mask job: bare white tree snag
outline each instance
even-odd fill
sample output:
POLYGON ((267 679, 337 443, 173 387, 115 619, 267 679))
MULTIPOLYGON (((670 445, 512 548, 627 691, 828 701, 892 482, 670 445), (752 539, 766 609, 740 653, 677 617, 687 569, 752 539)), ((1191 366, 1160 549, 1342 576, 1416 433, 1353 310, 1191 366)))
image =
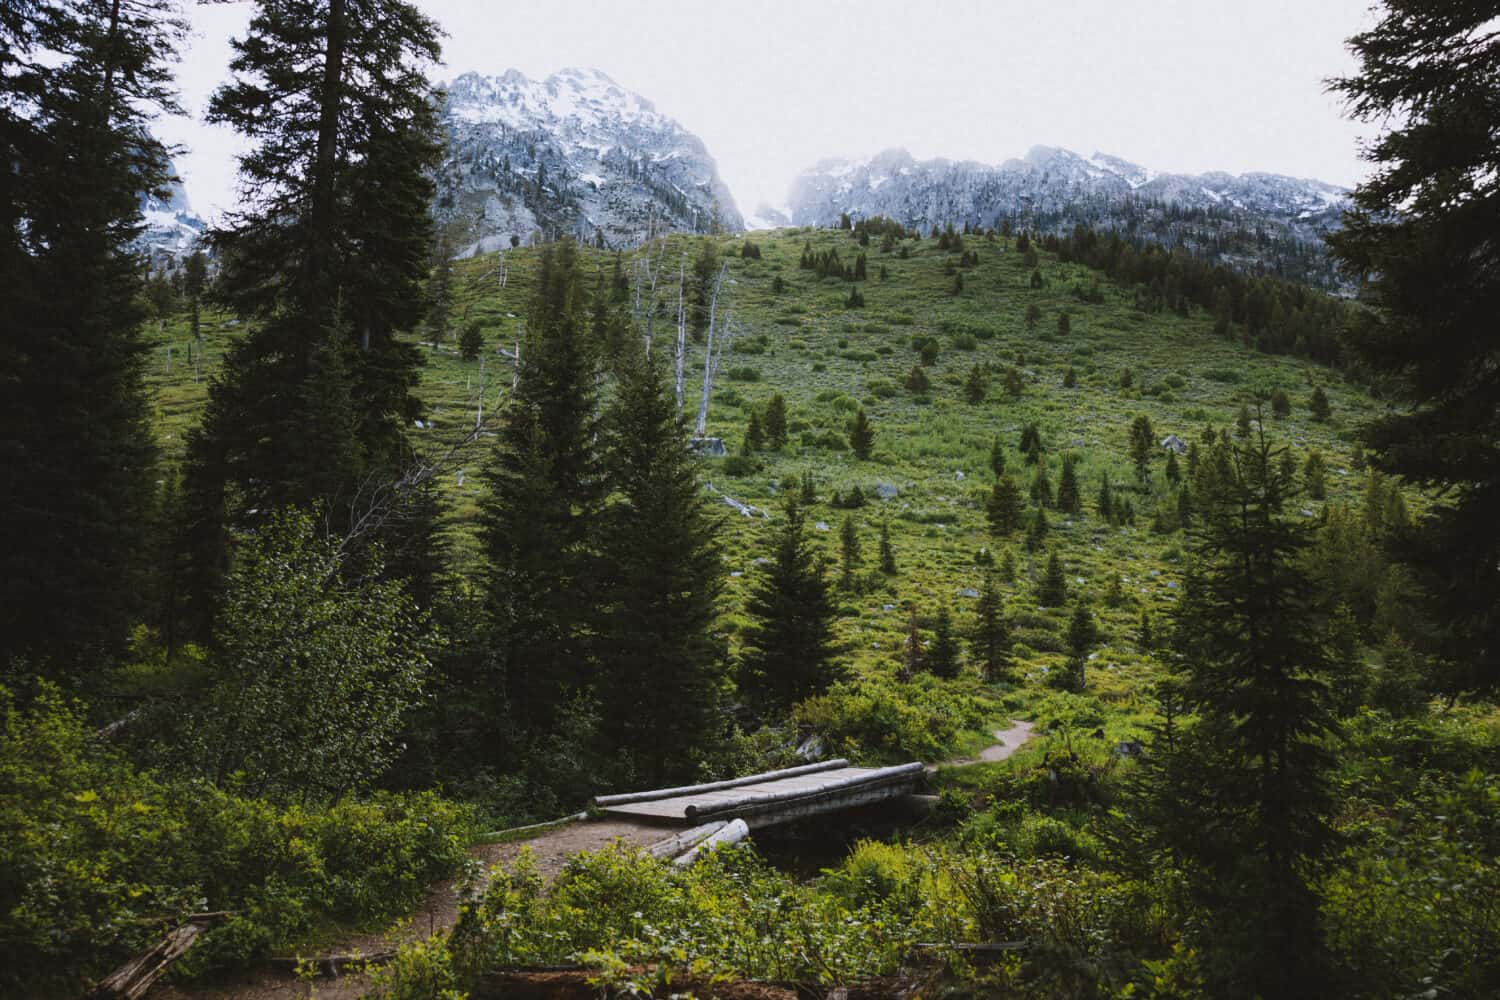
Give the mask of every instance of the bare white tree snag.
POLYGON ((505 260, 505 251, 502 249, 497 252, 497 273, 499 288, 502 290, 506 287, 507 275, 505 260))
POLYGON ((715 343, 717 304, 727 267, 727 263, 721 265, 720 270, 714 281, 710 302, 709 319, 706 336, 706 345, 702 393, 694 433, 694 437, 703 437, 706 432, 706 425, 713 377, 717 364, 715 343))
POLYGON ((194 383, 197 384, 200 379, 200 367, 202 347, 200 343, 195 346, 190 345, 190 351, 193 357, 194 371, 194 383))
POLYGON ((166 346, 166 374, 171 375, 171 364, 172 348, 170 344, 166 346))
POLYGON ((674 353, 676 406, 679 416, 682 412, 684 399, 684 375, 686 348, 686 318, 684 292, 686 254, 684 252, 679 268, 679 281, 676 338, 674 353))

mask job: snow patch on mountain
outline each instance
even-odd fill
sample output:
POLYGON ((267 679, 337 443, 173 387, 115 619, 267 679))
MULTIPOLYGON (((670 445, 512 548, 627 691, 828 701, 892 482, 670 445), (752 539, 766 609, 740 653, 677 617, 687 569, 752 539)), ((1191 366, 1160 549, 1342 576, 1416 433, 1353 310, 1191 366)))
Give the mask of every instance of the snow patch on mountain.
POLYGON ((1349 191, 1324 182, 1265 173, 1184 175, 1157 171, 1099 151, 1086 158, 1058 147, 1034 146, 1023 157, 997 165, 936 159, 917 161, 904 149, 888 149, 864 160, 832 159, 820 162, 794 179, 789 196, 790 220, 793 225, 830 226, 846 213, 855 219, 883 214, 910 228, 927 229, 948 224, 989 227, 1004 219, 1044 232, 1066 233, 1080 223, 1103 229, 1114 229, 1209 254, 1227 232, 1260 229, 1277 244, 1266 252, 1265 264, 1281 264, 1277 254, 1305 268, 1305 258, 1318 257, 1322 236, 1340 225, 1342 213, 1350 206, 1349 191))
POLYGON ((165 266, 191 252, 206 231, 208 225, 192 209, 179 174, 174 165, 170 165, 171 176, 164 194, 142 193, 138 202, 144 228, 136 241, 136 247, 147 256, 153 267, 165 266))
POLYGON ((467 254, 564 235, 609 246, 631 246, 667 231, 740 230, 745 224, 702 141, 641 96, 622 87, 600 70, 568 68, 536 81, 513 69, 494 77, 468 72, 447 85, 441 117, 449 142, 448 156, 438 173, 435 213, 467 254))

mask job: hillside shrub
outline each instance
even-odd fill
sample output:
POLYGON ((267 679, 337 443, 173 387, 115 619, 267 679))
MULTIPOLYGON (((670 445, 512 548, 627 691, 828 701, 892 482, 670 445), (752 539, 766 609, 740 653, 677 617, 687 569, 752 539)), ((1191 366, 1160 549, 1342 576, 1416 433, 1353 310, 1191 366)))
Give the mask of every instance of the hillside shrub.
POLYGON ((326 808, 278 805, 201 782, 142 772, 99 744, 77 708, 46 688, 26 707, 0 687, 0 935, 6 959, 0 963, 0 996, 31 996, 76 990, 150 944, 191 912, 233 910, 233 918, 207 932, 181 966, 188 972, 230 964, 290 945, 327 920, 372 927, 416 905, 429 883, 453 873, 464 858, 470 827, 467 811, 430 793, 349 798, 326 808))
POLYGON ((819 733, 830 746, 868 760, 898 762, 913 760, 936 761, 956 753, 958 737, 963 730, 982 726, 985 711, 978 701, 929 675, 920 675, 908 682, 878 677, 867 677, 838 683, 825 694, 802 702, 792 714, 798 726, 819 733))

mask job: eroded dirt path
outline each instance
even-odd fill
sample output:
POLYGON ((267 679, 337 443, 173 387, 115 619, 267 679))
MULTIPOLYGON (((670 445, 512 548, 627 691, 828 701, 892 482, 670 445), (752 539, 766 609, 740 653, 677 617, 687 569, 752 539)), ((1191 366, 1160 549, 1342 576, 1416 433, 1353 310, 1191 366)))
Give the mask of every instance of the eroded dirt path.
MULTIPOLYGON (((502 843, 474 845, 469 852, 473 861, 486 867, 513 862, 523 849, 529 847, 543 876, 550 881, 561 871, 570 857, 581 851, 599 851, 617 840, 642 848, 671 835, 673 831, 657 826, 614 818, 576 822, 541 832, 533 838, 502 843)), ((355 1000, 371 985, 367 976, 355 974, 319 978, 308 984, 282 969, 263 966, 214 983, 158 984, 147 996, 148 1000, 284 1000, 313 997, 319 1000, 355 1000)), ((423 904, 409 918, 383 934, 356 935, 324 950, 324 954, 353 954, 372 955, 392 950, 400 945, 452 927, 458 921, 459 878, 432 885, 423 904)))
POLYGON ((1011 727, 992 730, 996 742, 982 749, 976 757, 962 757, 927 765, 927 770, 930 774, 942 767, 964 766, 982 762, 993 762, 1006 760, 1034 735, 1035 723, 1022 720, 1012 720, 1011 727))
MULTIPOLYGON (((531 838, 503 843, 475 845, 469 852, 473 861, 486 867, 513 862, 524 848, 530 848, 545 879, 554 879, 571 857, 581 851, 597 851, 618 840, 628 845, 645 847, 672 834, 670 828, 613 818, 575 822, 542 832, 531 838)), ((287 971, 262 966, 220 982, 157 986, 148 995, 148 1000, 286 1000, 315 997, 319 1000, 357 1000, 370 986, 369 977, 357 974, 318 978, 310 983, 299 981, 287 971)), ((390 951, 400 945, 452 927, 458 921, 459 879, 434 884, 422 905, 409 918, 383 934, 356 935, 325 950, 325 954, 376 954, 390 951)), ((1010 727, 993 730, 995 742, 981 750, 977 756, 958 758, 927 765, 927 770, 1006 760, 1033 736, 1036 724, 1014 719, 1010 727)))

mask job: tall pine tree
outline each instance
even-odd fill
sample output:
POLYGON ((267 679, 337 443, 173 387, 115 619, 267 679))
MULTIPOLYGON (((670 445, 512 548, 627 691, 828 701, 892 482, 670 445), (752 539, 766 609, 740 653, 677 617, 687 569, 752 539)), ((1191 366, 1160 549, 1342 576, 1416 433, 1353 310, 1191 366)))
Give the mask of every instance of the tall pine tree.
POLYGON ((603 487, 595 444, 598 427, 596 392, 597 363, 587 323, 576 249, 570 241, 542 249, 533 286, 516 388, 503 416, 494 452, 484 473, 491 492, 482 507, 480 525, 486 561, 486 607, 493 631, 491 667, 515 722, 526 729, 549 729, 563 700, 589 685, 589 640, 594 616, 597 557, 592 547, 603 487))
POLYGON ((805 515, 796 492, 789 490, 772 560, 755 582, 746 610, 754 622, 747 638, 740 683, 745 691, 774 710, 785 711, 802 699, 822 692, 834 679, 832 631, 833 608, 824 559, 814 551, 808 538, 805 515))
MULTIPOLYGON (((431 173, 439 154, 433 96, 422 70, 439 57, 438 27, 412 4, 391 0, 332 0, 318 4, 263 0, 234 51, 231 80, 214 93, 208 120, 234 128, 254 144, 239 163, 246 200, 211 237, 222 262, 215 293, 228 308, 252 321, 249 334, 231 347, 213 386, 202 429, 189 440, 188 498, 198 593, 212 599, 223 558, 225 524, 252 524, 276 507, 321 505, 335 533, 367 520, 373 506, 405 498, 405 491, 386 489, 413 461, 403 432, 418 411, 413 392, 421 355, 395 335, 418 325, 426 311, 424 289, 431 243, 431 173)), ((411 517, 379 519, 387 527, 411 524, 411 517)))
POLYGON ((717 525, 706 507, 683 425, 661 367, 637 351, 621 361, 614 401, 606 415, 603 463, 613 495, 600 520, 601 577, 605 580, 600 633, 608 647, 608 657, 601 657, 598 682, 605 732, 612 751, 633 757, 638 778, 648 785, 689 780, 716 737, 724 675, 724 646, 713 631, 722 576, 715 536, 717 525))
POLYGON ((1439 492, 1422 522, 1398 551, 1423 583, 1431 618, 1442 625, 1431 639, 1434 649, 1449 666, 1442 683, 1453 690, 1500 690, 1500 377, 1500 326, 1500 274, 1494 233, 1500 230, 1500 148, 1495 141, 1500 115, 1493 88, 1500 69, 1493 5, 1454 0, 1386 0, 1373 27, 1349 40, 1359 71, 1334 83, 1356 118, 1389 127, 1365 153, 1375 173, 1354 192, 1355 212, 1329 242, 1348 274, 1363 281, 1374 309, 1361 315, 1348 343, 1364 368, 1379 374, 1407 405, 1374 420, 1361 433, 1379 468, 1439 492))
POLYGON ((1209 918, 1201 932, 1214 996, 1315 996, 1329 993, 1313 880, 1333 845, 1327 740, 1332 732, 1323 627, 1312 611, 1311 589, 1298 556, 1306 542, 1306 528, 1282 514, 1283 492, 1276 469, 1277 452, 1261 434, 1231 448, 1220 465, 1227 471, 1200 500, 1201 516, 1194 543, 1195 568, 1178 611, 1175 634, 1184 672, 1183 694, 1198 719, 1179 736, 1180 753, 1164 755, 1155 790, 1141 804, 1160 840, 1184 868, 1195 900, 1209 918))
POLYGON ((140 293, 144 266, 130 248, 141 227, 140 196, 165 186, 168 162, 146 131, 154 112, 173 108, 170 62, 184 28, 167 0, 129 0, 91 4, 44 0, 4 6, 0 22, 0 269, 0 458, 6 470, 0 488, 0 667, 20 654, 57 676, 121 650, 136 613, 152 500, 152 468, 155 458, 143 388, 140 293))

